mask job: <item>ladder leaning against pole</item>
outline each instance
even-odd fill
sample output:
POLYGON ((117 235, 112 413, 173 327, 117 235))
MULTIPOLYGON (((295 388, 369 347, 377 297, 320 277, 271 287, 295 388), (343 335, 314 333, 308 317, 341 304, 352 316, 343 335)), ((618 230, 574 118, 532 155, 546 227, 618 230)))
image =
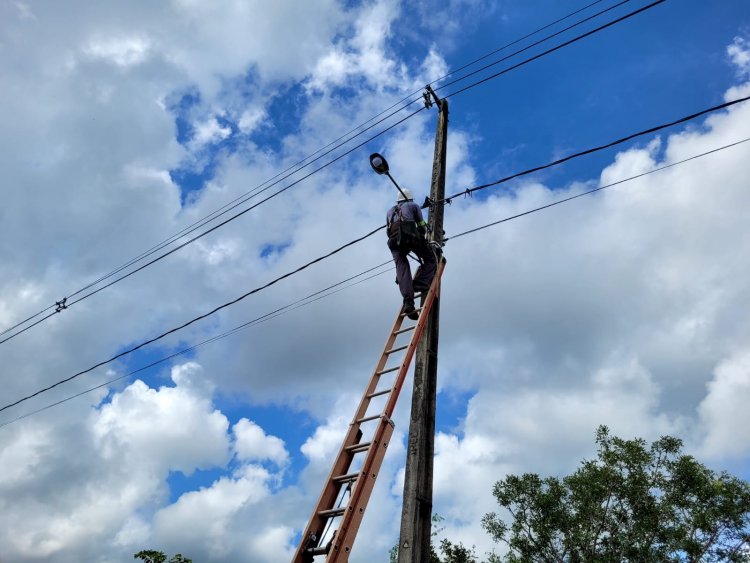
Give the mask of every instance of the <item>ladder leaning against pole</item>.
POLYGON ((418 342, 426 324, 434 300, 440 289, 440 281, 445 265, 445 259, 441 257, 431 287, 422 297, 418 321, 413 325, 402 328, 406 315, 399 312, 387 339, 384 349, 362 397, 320 496, 291 563, 312 563, 317 556, 325 556, 325 563, 347 562, 394 428, 391 418, 418 342), (399 353, 403 353, 400 363, 392 367, 386 367, 399 353), (382 380, 388 374, 395 374, 392 384, 384 386, 382 380), (412 334, 407 344, 398 342, 400 336, 412 334), (371 439, 362 442, 365 430, 371 430, 371 439), (374 410, 384 401, 381 411, 374 410))

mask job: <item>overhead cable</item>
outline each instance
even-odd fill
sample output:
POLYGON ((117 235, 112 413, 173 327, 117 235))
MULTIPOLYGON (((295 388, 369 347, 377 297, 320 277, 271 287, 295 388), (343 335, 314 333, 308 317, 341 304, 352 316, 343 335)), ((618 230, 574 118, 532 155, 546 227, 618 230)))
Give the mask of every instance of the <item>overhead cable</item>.
MULTIPOLYGON (((88 393, 165 362, 173 358, 190 352, 202 346, 227 337, 247 327, 269 320, 286 312, 309 304, 315 301, 329 297, 343 289, 338 289, 329 293, 324 293, 330 290, 391 263, 389 260, 366 270, 278 309, 237 326, 226 332, 210 338, 129 372, 123 375, 12 419, 0 424, 0 428, 48 409, 88 393)), ((446 242, 494 226, 528 215, 619 185, 695 160, 750 141, 749 137, 726 145, 626 178, 566 198, 465 231, 445 239, 446 242)), ((389 268, 351 284, 347 288, 388 272, 394 268, 389 268)))
POLYGON ((615 182, 582 192, 573 196, 567 197, 557 201, 483 225, 460 233, 444 239, 446 242, 494 226, 549 208, 622 184, 645 176, 671 168, 676 166, 750 141, 750 137, 674 162, 615 182))
MULTIPOLYGON (((514 52, 481 67, 469 73, 434 88, 436 92, 453 85, 492 67, 564 33, 619 7, 631 1, 632 0, 621 0, 620 2, 572 24, 556 32, 526 46, 514 52)), ((562 47, 558 46, 541 55, 548 54, 557 50, 562 47)), ((536 59, 530 59, 512 68, 519 66, 536 59)), ((606 26, 602 26, 601 30, 614 24, 611 23, 606 26)), ((497 76, 509 71, 507 70, 497 74, 497 76)), ((461 91, 445 96, 447 97, 451 96, 461 91)), ((591 33, 598 31, 594 29, 591 33)), ((582 35, 580 38, 586 37, 582 35)))
POLYGON ((708 108, 684 117, 631 134, 621 138, 596 147, 581 151, 543 165, 522 171, 489 183, 476 186, 456 193, 443 199, 440 203, 447 203, 458 196, 465 195, 470 195, 475 192, 481 190, 504 183, 516 178, 556 166, 573 159, 600 151, 621 144, 638 137, 646 135, 696 119, 698 117, 750 100, 750 95, 708 108))
MULTIPOLYGON (((403 122, 425 109, 421 107, 415 111, 359 144, 305 175, 261 200, 226 219, 220 223, 186 241, 133 270, 88 293, 74 300, 66 303, 66 309, 96 294, 146 268, 210 233, 218 229, 294 186, 309 177, 317 173, 403 122)), ((63 309, 57 309, 47 315, 20 330, 0 340, 0 345, 23 333, 60 312, 63 309)))
MULTIPOLYGON (((688 121, 709 113, 723 109, 748 100, 750 96, 747 96, 697 112, 677 120, 641 131, 603 145, 576 153, 548 164, 521 172, 493 182, 464 190, 435 204, 443 204, 462 194, 467 195, 479 190, 494 186, 520 176, 561 164, 572 159, 614 146, 637 137, 688 121)), ((109 363, 144 346, 160 339, 247 297, 277 282, 306 268, 315 263, 325 259, 349 246, 367 238, 385 227, 383 225, 375 229, 366 235, 348 243, 331 252, 312 261, 298 269, 249 292, 237 299, 229 302, 205 314, 150 340, 144 342, 88 369, 73 375, 33 394, 0 408, 0 412, 7 409, 83 374, 91 371, 96 368, 109 363)))
POLYGON ((636 15, 653 8, 667 1, 668 0, 657 0, 643 7, 618 18, 587 32, 575 37, 541 53, 496 73, 490 75, 460 89, 445 95, 444 98, 449 98, 464 92, 518 68, 554 52, 564 48, 624 21, 636 15))
MULTIPOLYGON (((206 225, 264 191, 286 179, 303 169, 377 125, 420 100, 421 96, 413 99, 402 107, 386 116, 367 128, 357 132, 357 130, 386 113, 405 102, 421 90, 417 90, 338 138, 261 184, 187 227, 113 270, 67 296, 62 300, 1 331, 0 336, 20 327, 50 310, 55 310, 38 321, 0 341, 1 344, 48 319, 67 308, 67 300, 80 294, 164 248, 183 237, 206 225), (345 140, 304 165, 303 163, 317 154, 342 140, 345 140), (270 182, 274 182, 262 189, 261 188, 270 182), (356 132, 352 137, 348 135, 356 132), (64 306, 60 306, 61 302, 64 306)), ((429 83, 432 85, 487 58, 492 55, 535 35, 603 1, 597 0, 552 22, 471 62, 464 65, 429 83)), ((630 0, 625 0, 617 4, 565 29, 567 30, 630 0)), ((124 279, 130 274, 121 277, 101 289, 108 287, 124 279)), ((148 266, 172 253, 169 252, 145 265, 148 266)), ((554 34, 533 44, 536 45, 559 34, 554 34)), ((452 84, 476 73, 474 72, 449 83, 452 84)), ((97 290, 72 303, 77 302, 98 292, 97 290)), ((197 236, 185 243, 189 244, 201 237, 197 236)), ((496 64, 501 61, 496 61, 483 69, 496 64)), ((178 250, 186 245, 181 245, 173 250, 178 250)), ((513 54, 517 54, 525 50, 525 48, 513 54)), ((142 267, 130 273, 136 273, 142 267)), ((309 175, 296 182, 306 179, 309 175)), ((346 156, 350 151, 340 156, 346 156)), ((511 56, 500 59, 505 60, 511 56)), ((353 150, 363 145, 358 145, 353 150)), ((395 124, 400 124, 403 120, 395 124)))
POLYGON ((122 380, 168 361, 173 358, 185 355, 203 346, 236 334, 246 328, 263 323, 289 312, 329 297, 346 289, 360 284, 393 270, 393 267, 371 274, 375 270, 392 263, 392 259, 340 281, 268 313, 245 322, 225 332, 219 334, 133 370, 122 375, 59 400, 1 423, 0 428, 42 412, 71 400, 122 380), (371 275, 365 277, 366 273, 371 275), (363 278, 356 281, 357 278, 363 278))
POLYGON ((275 284, 280 281, 296 274, 319 262, 324 260, 340 252, 345 249, 366 239, 385 228, 385 225, 381 225, 368 233, 341 246, 328 253, 317 258, 265 284, 247 292, 236 298, 221 305, 178 326, 166 331, 159 335, 143 342, 94 365, 13 402, 0 407, 0 412, 17 405, 91 371, 97 368, 110 363, 122 357, 130 354, 150 344, 160 340, 193 324, 198 321, 210 316, 219 311, 243 300, 249 296, 259 292, 275 284))

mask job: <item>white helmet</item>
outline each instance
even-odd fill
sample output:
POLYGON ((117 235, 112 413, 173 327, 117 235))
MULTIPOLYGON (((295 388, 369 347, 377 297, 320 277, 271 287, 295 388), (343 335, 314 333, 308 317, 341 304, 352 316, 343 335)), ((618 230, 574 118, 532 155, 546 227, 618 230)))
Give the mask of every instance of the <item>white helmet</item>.
POLYGON ((407 188, 404 188, 399 192, 398 196, 397 203, 399 203, 403 201, 408 201, 413 200, 413 195, 411 191, 407 188))

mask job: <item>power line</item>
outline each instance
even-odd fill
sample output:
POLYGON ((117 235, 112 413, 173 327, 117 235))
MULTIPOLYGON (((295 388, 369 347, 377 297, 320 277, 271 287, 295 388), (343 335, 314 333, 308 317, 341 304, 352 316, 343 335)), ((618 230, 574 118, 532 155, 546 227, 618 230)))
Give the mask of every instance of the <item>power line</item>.
MULTIPOLYGON (((729 107, 748 100, 750 96, 747 96, 697 112, 674 121, 644 130, 600 146, 579 152, 551 163, 521 172, 493 182, 468 189, 446 198, 436 204, 443 204, 460 195, 468 195, 476 191, 500 184, 514 178, 563 163, 569 160, 608 148, 647 134, 694 119, 703 115, 729 107)), ((67 378, 24 398, 0 408, 0 412, 73 379, 96 368, 111 362, 144 346, 160 339, 245 298, 277 282, 337 253, 347 247, 357 243, 385 227, 380 226, 364 236, 349 242, 328 254, 320 257, 293 271, 265 285, 255 289, 234 300, 224 304, 205 314, 195 318, 180 326, 170 330, 157 337, 146 341, 107 360, 67 378)))
POLYGON ((21 398, 0 408, 0 412, 12 407, 72 380, 97 368, 110 363, 147 345, 162 339, 199 321, 213 314, 271 286, 282 280, 298 273, 317 263, 330 257, 349 247, 366 239, 383 229, 386 225, 381 225, 368 233, 341 246, 332 251, 309 262, 292 271, 280 276, 275 279, 213 309, 159 335, 143 342, 77 373, 56 382, 27 396, 21 398))
POLYGON ((657 0, 650 4, 616 19, 567 41, 503 70, 486 77, 460 89, 443 96, 447 98, 457 95, 518 68, 561 49, 577 42, 596 33, 613 26, 667 1, 665 0, 657 0))
POLYGON ((518 39, 504 45, 456 69, 450 71, 445 75, 432 81, 428 84, 432 85, 440 81, 485 59, 539 33, 540 32, 566 20, 573 16, 578 14, 593 6, 602 2, 604 0, 597 0, 556 20, 518 39))
POLYGON ((441 202, 436 202, 441 204, 448 203, 453 199, 461 195, 470 195, 477 191, 485 189, 508 181, 523 176, 555 166, 576 158, 597 152, 626 142, 635 138, 656 132, 694 119, 701 116, 750 100, 750 96, 746 96, 735 100, 714 106, 670 122, 655 126, 626 136, 602 145, 582 151, 573 154, 546 164, 522 171, 489 183, 484 184, 470 188, 447 197, 441 202))
MULTIPOLYGON (((202 346, 227 337, 243 329, 277 317, 285 312, 301 307, 330 296, 344 289, 358 284, 393 270, 393 267, 331 292, 327 292, 384 266, 390 264, 389 260, 309 295, 278 309, 237 326, 223 333, 205 340, 129 372, 123 375, 20 416, 0 424, 0 428, 48 409, 113 383, 167 361, 173 358, 190 352, 202 346)), ((553 202, 549 204, 528 210, 460 233, 445 239, 445 242, 540 211, 622 184, 728 149, 750 141, 749 137, 743 139, 636 175, 553 202)))
POLYGON ((251 206, 233 215, 227 219, 177 246, 133 270, 98 288, 73 301, 67 303, 63 309, 59 308, 42 318, 5 338, 0 341, 0 345, 21 334, 62 311, 98 293, 144 269, 208 234, 216 230, 287 190, 311 176, 317 173, 361 147, 425 109, 422 107, 354 147, 277 191, 251 206))
MULTIPOLYGON (((539 40, 524 47, 512 53, 479 68, 463 76, 459 77, 436 88, 436 92, 453 85, 492 67, 513 57, 545 42, 583 24, 619 7, 631 1, 632 0, 622 0, 622 1, 583 19, 539 40)), ((552 52, 560 47, 548 51, 552 52)), ((447 97, 454 95, 456 93, 445 96, 447 97)))
POLYGON ((176 357, 192 352, 198 348, 233 335, 248 327, 266 322, 293 310, 303 307, 365 282, 393 270, 393 267, 370 275, 355 282, 343 285, 391 263, 393 261, 389 260, 306 296, 284 306, 239 325, 225 332, 173 353, 148 364, 92 387, 9 420, 0 424, 0 429, 18 421, 29 417, 116 382, 165 362, 176 357))
MULTIPOLYGON (((417 102, 420 98, 413 99, 409 103, 388 115, 305 164, 300 166, 307 160, 358 130, 365 125, 403 103, 420 91, 417 90, 315 152, 218 209, 132 259, 52 305, 0 332, 1 336, 23 325, 50 310, 55 310, 32 324, 0 341, 1 344, 45 321, 70 306, 118 282, 191 243, 214 229, 208 231, 192 239, 139 268, 95 291, 91 292, 80 299, 67 303, 68 299, 74 297, 164 248, 188 234, 193 232, 249 200, 259 194, 286 179, 389 118, 417 102), (264 188, 259 189, 270 182, 274 182, 264 188), (291 173, 285 174, 295 168, 291 173)), ((597 0, 528 34, 464 65, 429 83, 431 85, 436 83, 487 58, 492 55, 520 42, 603 1, 597 0)), ((629 1, 624 1, 579 22, 563 30, 565 31, 629 1)), ((462 80, 501 61, 497 61, 491 64, 454 81, 449 84, 462 80)), ((559 32, 534 43, 533 46, 556 36, 559 32)), ((359 145, 338 158, 345 156, 363 145, 359 145)), ((339 159, 337 158, 315 171, 316 172, 339 159)), ((393 127, 393 126, 367 140, 373 139, 393 127)), ((311 175, 311 173, 293 183, 298 183, 311 175)), ((502 60, 526 50, 522 49, 502 60)), ((216 227, 224 226, 225 222, 216 227)), ((264 203, 268 198, 257 205, 264 203)), ((394 125, 400 124, 403 120, 394 125)))
MULTIPOLYGON (((169 244, 184 235, 194 231, 193 227, 199 227, 204 225, 219 216, 236 207, 235 202, 243 203, 248 200, 250 196, 257 195, 257 190, 293 169, 298 168, 267 187, 275 185, 299 171, 355 138, 420 100, 421 96, 408 101, 423 89, 418 89, 403 98, 321 148, 240 196, 229 202, 203 218, 189 225, 179 232, 116 269, 68 296, 72 297, 110 277, 123 269, 169 244), (407 101, 407 104, 365 129, 357 131, 362 127, 407 101), (303 165, 306 161, 322 151, 342 140, 346 140, 311 161, 303 165), (345 139, 351 134, 356 132, 355 136, 345 139)), ((518 39, 492 51, 456 69, 450 71, 445 75, 431 81, 428 85, 432 85, 493 55, 579 13, 603 1, 597 0, 560 18, 518 39)), ((625 0, 608 9, 598 13, 594 17, 612 9, 631 0, 625 0)), ((577 22, 573 27, 591 19, 591 18, 577 22)), ((549 36, 541 41, 545 41, 554 36, 549 36)))
POLYGON ((465 231, 451 237, 446 238, 445 241, 451 240, 506 222, 549 208, 565 203, 584 196, 588 195, 661 171, 671 168, 676 166, 741 144, 750 141, 750 137, 725 145, 661 167, 602 186, 582 192, 578 194, 517 214, 465 231))

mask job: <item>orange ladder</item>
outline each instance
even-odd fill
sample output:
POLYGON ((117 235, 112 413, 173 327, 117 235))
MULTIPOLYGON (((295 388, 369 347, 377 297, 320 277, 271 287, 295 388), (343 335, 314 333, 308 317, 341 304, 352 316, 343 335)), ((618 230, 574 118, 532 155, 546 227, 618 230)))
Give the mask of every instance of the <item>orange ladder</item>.
POLYGON ((350 553, 394 429, 394 424, 391 417, 419 340, 429 317, 429 313, 440 286, 440 280, 446 263, 443 257, 438 264, 436 275, 427 293, 422 295, 421 306, 418 310, 419 317, 415 324, 402 328, 406 315, 399 313, 389 334, 384 349, 362 397, 320 496, 291 563, 312 563, 317 556, 325 556, 325 563, 344 563, 348 561, 350 553), (389 386, 381 388, 383 376, 396 373, 395 378, 389 386), (403 352, 403 356, 399 364, 393 367, 387 367, 387 363, 403 352), (365 430, 375 426, 370 439, 362 442, 365 430), (401 336, 412 333, 407 345, 397 342, 401 336), (370 414, 384 398, 385 404, 378 414, 370 414), (348 501, 344 503, 348 492, 348 501))

